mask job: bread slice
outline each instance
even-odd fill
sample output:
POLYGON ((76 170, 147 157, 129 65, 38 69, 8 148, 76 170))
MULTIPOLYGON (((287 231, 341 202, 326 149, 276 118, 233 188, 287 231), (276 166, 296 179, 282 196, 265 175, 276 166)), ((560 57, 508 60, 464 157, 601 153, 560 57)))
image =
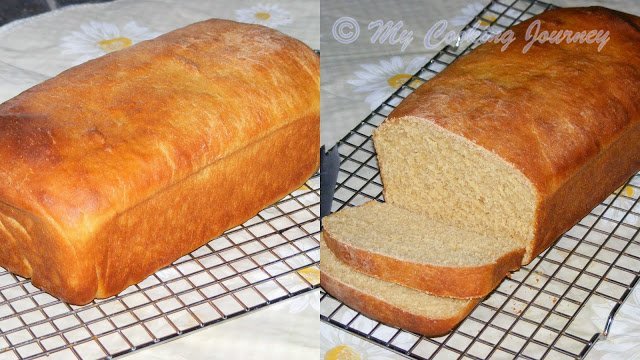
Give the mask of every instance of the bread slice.
POLYGON ((321 240, 321 285, 327 292, 347 305, 371 318, 375 319, 389 325, 398 327, 427 336, 437 336, 442 335, 450 331, 472 311, 480 299, 456 299, 434 296, 392 283, 373 278, 356 271, 340 261, 328 248, 325 243, 321 240))
POLYGON ((522 243, 527 249, 522 263, 527 264, 640 169, 640 87, 629 85, 640 83, 640 18, 600 7, 553 9, 510 28, 516 39, 505 52, 501 43, 487 42, 453 63, 402 101, 373 135, 384 187, 385 201, 441 221, 491 236, 506 236, 522 243), (610 32, 610 40, 600 52, 595 44, 584 46, 574 44, 536 43, 526 54, 521 51, 528 43, 526 35, 533 21, 541 21, 544 31, 601 28, 605 23, 610 32))
POLYGON ((509 271, 519 269, 524 253, 524 247, 519 243, 507 238, 492 238, 438 222, 387 203, 372 201, 358 207, 346 208, 323 219, 324 239, 327 244, 340 260, 357 270, 383 280, 393 282, 438 296, 461 298, 483 297, 494 289, 509 271))

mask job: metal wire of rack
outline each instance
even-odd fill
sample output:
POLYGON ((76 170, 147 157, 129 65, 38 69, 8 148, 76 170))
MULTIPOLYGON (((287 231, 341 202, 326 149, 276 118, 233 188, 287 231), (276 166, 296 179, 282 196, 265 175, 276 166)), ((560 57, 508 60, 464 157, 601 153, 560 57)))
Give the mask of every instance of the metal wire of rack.
POLYGON ((84 306, 69 305, 34 287, 29 280, 18 277, 0 268, 0 359, 34 359, 48 356, 59 359, 86 359, 111 358, 156 344, 310 291, 319 286, 319 197, 320 179, 317 173, 302 187, 240 226, 232 229, 193 252, 183 257, 114 297, 96 301, 84 306))
MULTIPOLYGON (((411 358, 433 358, 438 359, 461 358, 471 359, 504 358, 536 359, 545 357, 562 359, 583 358, 598 339, 606 336, 617 312, 640 278, 640 257, 634 254, 640 253, 640 203, 640 173, 630 179, 621 189, 610 196, 563 236, 550 248, 529 264, 503 281, 497 289, 479 304, 469 316, 448 335, 437 338, 427 338, 374 321, 351 309, 325 292, 321 290, 321 321, 411 358), (597 325, 588 316, 588 308, 598 305, 610 309, 609 316, 597 325)), ((331 211, 336 211, 346 206, 354 206, 370 200, 383 200, 382 185, 371 138, 371 134, 400 102, 420 85, 434 76, 457 58, 476 47, 479 43, 472 43, 465 47, 446 46, 410 79, 339 142, 340 168, 331 211)), ((493 0, 462 31, 475 29, 477 34, 498 33, 513 25, 554 7, 552 4, 536 0, 493 0)))

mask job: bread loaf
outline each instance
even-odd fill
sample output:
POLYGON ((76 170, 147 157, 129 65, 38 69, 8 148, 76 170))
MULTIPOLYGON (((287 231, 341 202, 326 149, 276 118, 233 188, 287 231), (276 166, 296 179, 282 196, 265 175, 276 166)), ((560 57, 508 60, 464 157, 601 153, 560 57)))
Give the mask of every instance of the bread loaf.
POLYGON ((269 28, 220 20, 206 20, 72 68, 0 105, 0 265, 21 276, 31 278, 34 285, 70 303, 79 304, 114 295, 228 229, 239 224, 304 183, 317 168, 319 159, 319 57, 304 44, 269 28))
POLYGON ((468 315, 479 301, 478 299, 456 299, 434 296, 392 283, 383 281, 352 270, 352 268, 341 262, 321 239, 321 284, 324 289, 337 298, 343 301, 350 307, 366 315, 384 322, 389 325, 400 327, 404 329, 429 336, 437 336, 447 333, 468 315))
POLYGON ((384 188, 385 201, 434 219, 490 236, 509 237, 526 248, 525 264, 529 262, 640 169, 640 18, 603 8, 556 8, 511 28, 516 39, 504 52, 501 43, 486 43, 456 61, 405 99, 373 135, 384 188), (541 20, 541 31, 570 30, 575 32, 597 30, 610 31, 610 39, 599 52, 597 43, 552 44, 536 42, 523 54, 527 29, 534 20, 541 20))
MULTIPOLYGON (((423 262, 434 263, 435 247, 412 240, 417 214, 428 218, 427 227, 435 221, 484 235, 488 238, 508 238, 515 246, 527 250, 521 262, 528 263, 636 172, 640 167, 640 18, 603 8, 596 7, 551 10, 513 27, 515 41, 503 52, 501 43, 486 43, 456 61, 405 99, 373 134, 387 205, 405 209, 406 229, 397 228, 397 235, 386 229, 403 222, 388 212, 376 215, 368 206, 343 210, 325 220, 324 238, 340 259, 348 262, 338 271, 325 264, 327 258, 338 261, 327 249, 322 254, 322 284, 328 292, 350 306, 378 320, 429 336, 434 334, 433 329, 415 325, 426 319, 445 317, 451 310, 442 309, 428 315, 416 316, 421 301, 396 302, 404 291, 378 280, 346 281, 352 277, 365 280, 354 269, 411 286, 427 284, 420 278, 427 276, 435 279, 423 262), (536 19, 542 23, 540 31, 569 30, 574 32, 609 31, 609 41, 598 51, 599 44, 533 42, 528 52, 523 53, 528 28, 536 19), (404 239, 410 243, 398 245, 404 239)), ((490 274, 476 269, 469 277, 469 281, 487 283, 493 279, 490 274)), ((443 277, 461 273, 465 268, 458 264, 448 274, 438 273, 443 277)), ((424 229, 430 238, 440 231, 435 226, 433 231, 424 229)), ((457 289, 437 289, 448 296, 457 289)), ((485 249, 487 256, 501 249, 485 249)), ((460 241, 452 237, 450 246, 460 241)), ((434 291, 427 285, 421 290, 434 291)))
POLYGON ((323 218, 323 239, 336 257, 354 269, 383 280, 393 282, 435 295, 457 298, 475 298, 485 296, 495 288, 508 272, 519 269, 525 248, 508 238, 490 238, 459 228, 447 225, 389 204, 372 201, 361 206, 348 208, 323 218))

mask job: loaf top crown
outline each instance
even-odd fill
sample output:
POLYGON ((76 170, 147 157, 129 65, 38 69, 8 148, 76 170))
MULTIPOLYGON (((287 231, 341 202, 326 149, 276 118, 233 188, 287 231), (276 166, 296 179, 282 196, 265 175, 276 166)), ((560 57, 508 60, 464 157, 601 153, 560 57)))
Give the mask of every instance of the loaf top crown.
POLYGON ((14 207, 42 216, 63 227, 95 227, 102 218, 116 214, 213 163, 264 137, 298 119, 319 116, 319 60, 317 55, 304 44, 281 33, 265 27, 213 19, 194 24, 72 68, 0 105, 0 200, 14 207))
POLYGON ((516 40, 502 52, 502 43, 487 42, 456 61, 435 77, 420 87, 389 115, 390 123, 407 115, 430 121, 495 153, 518 168, 542 193, 553 191, 586 162, 595 157, 631 126, 639 126, 640 118, 640 18, 599 7, 552 9, 511 28, 516 40), (534 42, 525 54, 522 49, 530 42, 525 34, 534 20, 540 20, 540 31, 569 30, 574 32, 597 30, 609 31, 609 40, 599 52, 597 44, 564 43, 557 44, 534 42))

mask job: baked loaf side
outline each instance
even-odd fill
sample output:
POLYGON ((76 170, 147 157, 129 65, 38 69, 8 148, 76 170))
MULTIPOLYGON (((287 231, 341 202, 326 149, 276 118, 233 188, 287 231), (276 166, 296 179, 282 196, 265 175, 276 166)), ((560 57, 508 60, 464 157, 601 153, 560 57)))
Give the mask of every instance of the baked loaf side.
POLYGON ((507 236, 526 247, 525 263, 529 262, 640 169, 640 19, 600 7, 553 9, 513 27, 516 40, 505 51, 501 51, 502 44, 486 43, 459 59, 414 92, 395 109, 374 135, 386 201, 444 222, 494 237, 507 236), (527 29, 533 20, 541 20, 541 30, 610 31, 610 39, 599 52, 596 44, 535 44, 523 55, 527 29))
POLYGON ((434 295, 458 298, 475 298, 485 296, 495 288, 508 272, 519 268, 524 254, 524 248, 510 239, 502 238, 491 238, 435 221, 387 203, 372 201, 361 206, 344 209, 329 216, 323 218, 323 239, 336 257, 349 266, 368 275, 387 281, 396 283, 434 295))
POLYGON ((370 317, 383 322, 388 325, 395 326, 427 336, 439 336, 449 332, 470 313, 479 301, 478 299, 456 299, 434 296, 392 283, 383 281, 360 273, 338 260, 338 259, 321 239, 320 247, 321 251, 321 286, 332 295, 350 307, 370 317))
POLYGON ((72 68, 0 105, 0 247, 0 265, 24 277, 31 277, 34 284, 69 302, 79 304, 115 294, 233 226, 237 225, 301 185, 317 169, 319 158, 319 57, 303 43, 265 27, 222 20, 209 20, 189 26, 72 68))

